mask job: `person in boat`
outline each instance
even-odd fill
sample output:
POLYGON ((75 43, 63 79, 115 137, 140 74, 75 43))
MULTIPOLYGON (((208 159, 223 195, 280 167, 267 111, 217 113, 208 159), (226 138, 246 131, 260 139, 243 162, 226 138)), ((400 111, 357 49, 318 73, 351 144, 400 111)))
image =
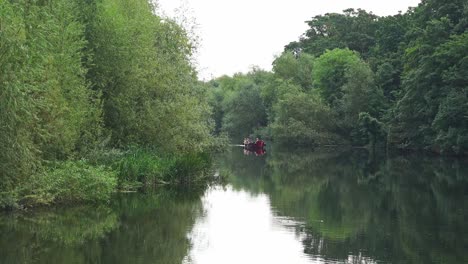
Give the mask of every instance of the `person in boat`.
POLYGON ((255 146, 260 149, 264 149, 263 148, 265 145, 264 141, 259 139, 260 138, 256 138, 255 146))
POLYGON ((252 152, 249 150, 245 148, 244 149, 243 151, 244 155, 250 155, 252 152))

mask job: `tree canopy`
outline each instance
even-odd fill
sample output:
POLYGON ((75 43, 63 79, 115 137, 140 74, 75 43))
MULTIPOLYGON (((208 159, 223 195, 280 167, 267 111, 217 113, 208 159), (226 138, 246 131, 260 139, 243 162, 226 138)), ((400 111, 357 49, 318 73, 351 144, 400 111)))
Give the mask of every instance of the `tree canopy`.
MULTIPOLYGON (((468 154, 467 120, 468 90, 468 53, 468 6, 464 0, 448 1, 424 0, 417 7, 411 8, 405 13, 381 17, 360 9, 348 9, 340 13, 329 13, 312 17, 307 23, 309 28, 299 39, 286 45, 283 53, 274 60, 272 73, 260 75, 255 71, 244 75, 242 79, 264 79, 258 86, 263 104, 257 103, 257 109, 250 112, 265 111, 269 123, 262 128, 257 127, 264 122, 245 122, 251 129, 242 129, 269 138, 275 141, 329 144, 331 137, 333 142, 341 144, 345 142, 356 145, 385 145, 404 149, 425 150, 449 154, 468 154)), ((218 98, 228 97, 228 93, 218 92, 228 90, 230 98, 235 91, 226 86, 233 87, 240 79, 239 75, 233 78, 223 77, 223 82, 216 89, 218 98)), ((221 120, 224 113, 237 110, 219 100, 217 105, 210 103, 221 120)), ((221 131, 223 124, 219 123, 221 131)))

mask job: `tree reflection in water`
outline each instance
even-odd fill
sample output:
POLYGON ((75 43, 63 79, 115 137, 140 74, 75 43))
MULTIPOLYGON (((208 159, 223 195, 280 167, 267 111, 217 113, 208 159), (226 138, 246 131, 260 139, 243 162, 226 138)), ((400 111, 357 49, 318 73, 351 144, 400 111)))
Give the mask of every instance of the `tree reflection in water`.
POLYGON ((139 193, 122 195, 109 205, 93 206, 81 206, 69 208, 55 208, 37 211, 33 213, 5 214, 0 216, 0 263, 152 263, 181 264, 190 247, 190 242, 186 235, 191 229, 195 220, 202 212, 200 195, 188 197, 174 195, 174 193, 159 190, 157 194, 153 193, 139 193))
MULTIPOLYGON (((370 155, 364 151, 337 151, 333 149, 310 151, 289 151, 273 149, 265 156, 244 155, 241 149, 220 156, 218 162, 220 176, 231 186, 213 197, 228 197, 238 210, 227 206, 228 202, 217 203, 231 220, 259 218, 242 223, 241 228, 254 232, 257 227, 262 228, 267 238, 279 238, 274 245, 280 249, 269 257, 286 255, 281 250, 287 238, 311 260, 319 262, 372 263, 468 263, 468 225, 468 168, 466 161, 419 156, 398 156, 370 155), (261 222, 273 216, 273 237, 261 222), (259 212, 251 201, 257 201, 265 211, 259 212), (251 211, 245 212, 245 206, 251 206, 251 211), (237 202, 243 197, 244 204, 237 202)), ((0 214, 0 263, 189 263, 194 247, 188 236, 196 229, 196 223, 205 223, 210 205, 216 204, 201 197, 204 188, 187 196, 178 191, 162 191, 120 195, 109 204, 97 206, 58 207, 17 214, 0 214)), ((272 251, 265 242, 260 253, 272 251)), ((226 227, 233 235, 237 232, 233 224, 226 227)), ((232 248, 232 254, 248 254, 232 248)), ((246 237, 250 242, 263 240, 253 237, 246 237)))
POLYGON ((468 164, 462 160, 411 155, 386 157, 382 155, 370 155, 365 151, 338 151, 331 149, 312 151, 287 151, 274 149, 262 160, 246 157, 234 150, 221 163, 224 170, 229 172, 229 181, 236 189, 246 189, 253 193, 265 193, 269 196, 272 206, 279 216, 291 217, 306 224, 296 226, 296 232, 301 234, 304 251, 312 257, 317 256, 327 259, 355 263, 373 260, 394 263, 468 263, 468 227, 465 222, 468 217, 468 164))

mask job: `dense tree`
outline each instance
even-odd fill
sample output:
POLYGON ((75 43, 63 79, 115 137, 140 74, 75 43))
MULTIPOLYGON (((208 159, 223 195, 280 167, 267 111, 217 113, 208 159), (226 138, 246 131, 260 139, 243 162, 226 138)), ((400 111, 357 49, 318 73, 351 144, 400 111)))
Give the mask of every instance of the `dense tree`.
POLYGON ((0 154, 0 175, 1 179, 0 190, 6 190, 11 189, 12 185, 32 171, 37 162, 36 151, 32 136, 29 132, 29 123, 32 121, 33 117, 30 111, 31 107, 31 103, 27 95, 27 89, 20 83, 26 78, 24 73, 20 75, 24 66, 23 61, 27 55, 22 50, 26 41, 24 20, 20 14, 19 7, 6 2, 0 2, 0 23, 1 27, 0 44, 0 145, 1 150, 0 154))
POLYGON ((391 143, 404 147, 461 153, 468 151, 465 137, 466 123, 465 106, 467 102, 467 88, 468 82, 466 78, 467 39, 466 35, 467 25, 464 15, 467 11, 467 5, 462 1, 444 2, 436 1, 424 1, 410 13, 412 27, 407 33, 407 37, 412 39, 408 43, 403 59, 405 68, 403 74, 402 92, 399 100, 396 105, 391 128, 391 143))
POLYGON ((83 50, 86 43, 83 37, 83 27, 77 20, 78 8, 74 2, 56 0, 47 2, 24 1, 14 2, 4 1, 0 2, 1 18, 0 59, 2 64, 0 75, 0 109, 0 121, 2 153, 1 158, 2 173, 10 174, 14 178, 32 174, 40 159, 63 159, 68 157, 81 146, 84 141, 90 141, 94 135, 99 134, 99 124, 94 131, 91 122, 100 123, 99 110, 95 95, 88 87, 85 77, 86 69, 82 66, 83 50))
POLYGON ((360 63, 360 60, 357 54, 348 49, 333 49, 335 50, 328 51, 318 58, 315 62, 313 74, 314 86, 318 89, 325 100, 331 105, 333 105, 344 96, 343 86, 347 83, 348 76, 347 71, 360 63))
POLYGON ((138 1, 103 1, 98 4, 96 18, 93 25, 90 44, 95 53, 94 65, 91 69, 92 82, 96 90, 102 91, 104 104, 104 119, 106 126, 112 133, 112 141, 117 145, 137 144, 154 145, 166 150, 199 149, 204 145, 209 137, 211 126, 207 121, 209 116, 209 108, 205 101, 206 95, 202 86, 197 84, 196 74, 190 62, 190 58, 193 47, 185 31, 173 21, 155 16, 149 3, 144 0, 138 1))
POLYGON ((285 48, 285 52, 306 53, 321 57, 317 58, 313 70, 313 89, 319 89, 327 102, 340 113, 338 119, 344 131, 349 130, 349 125, 356 122, 359 112, 364 112, 384 123, 389 130, 389 144, 395 146, 414 149, 428 149, 439 152, 466 153, 466 106, 467 102, 466 91, 467 84, 466 75, 466 34, 468 27, 468 6, 464 0, 447 1, 423 0, 418 6, 393 16, 379 17, 360 10, 345 10, 343 14, 327 14, 313 17, 308 23, 309 27, 299 41, 288 44, 285 48), (349 60, 351 51, 359 53, 372 71, 360 69, 361 74, 348 74, 354 84, 355 95, 361 94, 361 96, 345 96, 343 87, 346 87, 346 65, 358 65, 349 60), (362 106, 362 102, 371 102, 363 107, 353 108, 341 98, 356 100, 354 106, 362 106), (338 54, 333 58, 329 50, 333 50, 338 54))
POLYGON ((468 67, 467 62, 468 55, 467 51, 468 43, 467 33, 459 36, 453 37, 429 54, 422 57, 415 55, 419 63, 416 69, 407 68, 403 85, 404 95, 397 105, 395 121, 392 128, 399 133, 391 139, 416 148, 439 148, 446 151, 459 153, 467 150, 466 131, 467 125, 466 121, 467 89, 468 80, 466 76, 468 67))
POLYGON ((223 130, 236 139, 240 140, 246 136, 250 135, 254 129, 266 125, 266 115, 258 86, 252 83, 243 84, 235 93, 229 94, 224 100, 223 110, 225 114, 222 121, 223 130))
MULTIPOLYGON (((78 161, 108 147, 128 148, 130 144, 167 153, 205 151, 212 143, 211 131, 213 126, 210 116, 206 87, 197 81, 197 74, 191 62, 194 45, 185 29, 169 18, 162 18, 156 15, 155 6, 146 0, 129 1, 123 0, 78 0, 20 1, 1 0, 0 5, 0 146, 0 206, 14 206, 17 196, 27 193, 35 195, 24 183, 34 179, 36 189, 48 190, 73 179, 64 175, 57 163, 62 163, 73 169, 78 161)), ((93 177, 103 176, 103 180, 112 182, 114 176, 103 171, 102 175, 91 173, 89 178, 81 177, 82 182, 93 181, 93 177)), ((83 166, 92 171, 100 171, 85 162, 83 166)))
POLYGON ((305 53, 301 54, 294 54, 291 52, 285 52, 280 56, 275 59, 273 63, 273 71, 276 78, 279 78, 284 80, 293 82, 293 83, 301 86, 304 91, 308 91, 312 89, 312 70, 314 62, 314 57, 310 55, 305 53))
POLYGON ((276 117, 271 125, 272 137, 281 143, 291 143, 301 145, 338 144, 338 137, 333 134, 334 122, 334 115, 331 109, 322 101, 318 95, 312 95, 300 91, 286 94, 275 106, 276 117))
POLYGON ((375 32, 377 16, 360 9, 356 10, 352 9, 346 9, 343 14, 329 13, 323 15, 319 15, 306 22, 310 27, 301 38, 299 42, 293 42, 286 46, 286 50, 302 51, 311 54, 315 56, 319 56, 324 53, 327 49, 344 48, 348 48, 356 51, 366 56, 375 42, 375 32))
POLYGON ((357 127, 358 116, 362 112, 366 112, 375 117, 379 117, 384 104, 382 91, 375 85, 374 74, 366 63, 361 60, 357 54, 347 49, 335 49, 325 53, 316 60, 313 73, 315 86, 326 101, 336 113, 337 117, 337 121, 336 132, 346 138, 350 138, 357 127))

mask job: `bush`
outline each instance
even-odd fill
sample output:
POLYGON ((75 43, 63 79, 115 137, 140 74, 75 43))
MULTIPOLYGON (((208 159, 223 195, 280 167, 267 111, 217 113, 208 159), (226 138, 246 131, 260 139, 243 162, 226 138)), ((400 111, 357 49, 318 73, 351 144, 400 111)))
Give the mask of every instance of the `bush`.
POLYGON ((214 153, 221 153, 226 151, 229 150, 230 140, 229 135, 226 133, 222 133, 218 135, 213 137, 205 147, 204 149, 209 152, 214 153))
POLYGON ((89 151, 85 156, 86 161, 91 165, 97 166, 101 165, 103 166, 112 167, 127 155, 127 152, 119 149, 113 148, 108 148, 102 147, 104 148, 97 148, 89 151))
POLYGON ((51 168, 41 173, 32 176, 30 182, 24 185, 23 189, 19 189, 21 203, 25 205, 45 204, 75 202, 87 202, 104 201, 109 200, 116 187, 116 177, 115 173, 101 166, 92 166, 84 161, 65 161, 57 164, 51 168))
POLYGON ((18 206, 18 194, 16 190, 10 190, 8 191, 4 191, 0 192, 0 209, 10 209, 17 208, 18 206))

